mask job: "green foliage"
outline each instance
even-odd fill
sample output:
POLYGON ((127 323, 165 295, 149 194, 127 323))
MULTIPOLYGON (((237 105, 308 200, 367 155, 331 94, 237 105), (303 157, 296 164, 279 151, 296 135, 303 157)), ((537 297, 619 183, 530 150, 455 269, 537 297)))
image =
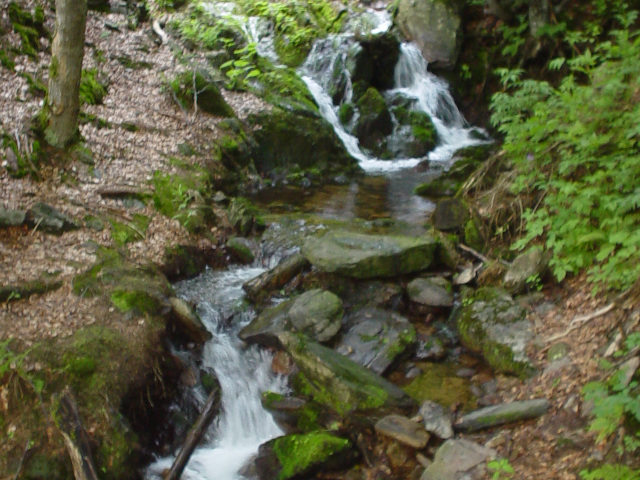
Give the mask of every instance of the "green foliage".
POLYGON ((276 49, 281 61, 290 66, 297 66, 302 62, 308 53, 314 40, 339 31, 341 26, 341 19, 328 2, 324 0, 294 1, 242 0, 236 3, 242 6, 247 15, 258 16, 268 19, 274 24, 276 33, 276 49))
POLYGON ((228 85, 229 89, 244 89, 247 85, 249 79, 257 77, 261 75, 260 69, 256 67, 256 62, 258 58, 256 43, 249 43, 243 47, 233 51, 234 58, 222 64, 219 68, 224 71, 229 80, 228 85))
POLYGON ((8 70, 13 71, 14 71, 15 67, 15 63, 14 61, 8 53, 4 50, 0 49, 0 65, 8 70))
POLYGON ((492 476, 492 480, 509 480, 513 478, 514 470, 507 459, 503 458, 501 458, 488 462, 487 466, 489 470, 493 472, 492 476))
POLYGON ((101 105, 107 93, 106 86, 103 82, 99 81, 98 76, 99 75, 97 69, 90 69, 88 70, 83 70, 80 85, 80 97, 81 103, 89 105, 101 105))
MULTIPOLYGON (((636 180, 640 175, 640 164, 637 160, 640 149, 640 104, 637 100, 640 70, 640 40, 636 34, 624 30, 614 32, 612 39, 565 61, 571 70, 556 88, 546 82, 521 78, 522 70, 499 70, 505 91, 494 94, 492 101, 492 122, 505 137, 504 148, 516 166, 518 174, 514 187, 516 193, 533 195, 535 207, 526 210, 523 216, 526 223, 524 235, 513 247, 519 249, 542 239, 553 253, 551 266, 556 277, 561 280, 568 274, 587 269, 592 282, 599 286, 622 289, 634 282, 640 275, 640 192, 636 180)), ((553 66, 558 67, 561 62, 557 60, 553 66)))
MULTIPOLYGON (((593 419, 589 426, 589 430, 597 433, 597 442, 603 442, 624 426, 622 443, 616 451, 620 456, 626 453, 635 454, 640 448, 640 391, 637 380, 628 381, 628 373, 623 369, 619 369, 605 382, 592 382, 586 385, 583 390, 585 401, 593 403, 593 419)), ((584 470, 580 474, 584 480, 635 480, 640 479, 640 470, 635 470, 626 466, 606 464, 591 471, 584 470)), ((617 355, 625 354, 640 346, 640 333, 634 332, 626 339, 625 350, 617 355)))

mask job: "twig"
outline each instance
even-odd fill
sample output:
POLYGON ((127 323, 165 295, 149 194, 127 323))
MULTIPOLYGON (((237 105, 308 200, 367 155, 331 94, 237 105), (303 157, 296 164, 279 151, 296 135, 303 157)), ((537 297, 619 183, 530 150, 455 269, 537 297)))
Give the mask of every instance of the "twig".
POLYGON ((168 35, 166 34, 162 28, 157 20, 154 20, 152 24, 152 28, 154 32, 159 38, 162 44, 167 43, 168 43, 169 39, 168 35))
POLYGON ((25 447, 23 454, 19 463, 18 468, 16 472, 13 480, 17 480, 19 477, 23 467, 25 460, 27 456, 31 450, 30 443, 31 445, 31 439, 29 439, 26 444, 25 447))
MULTIPOLYGON (((460 243, 456 246, 462 250, 472 255, 480 260, 485 263, 490 263, 492 260, 479 252, 468 246, 460 243)), ((499 259, 498 261, 508 267, 512 265, 503 259, 499 259)))
POLYGON ((615 303, 611 303, 606 306, 596 311, 586 315, 575 317, 570 323, 568 328, 562 333, 554 335, 544 340, 548 343, 557 340, 566 336, 574 330, 594 319, 604 315, 608 313, 615 308, 615 303))

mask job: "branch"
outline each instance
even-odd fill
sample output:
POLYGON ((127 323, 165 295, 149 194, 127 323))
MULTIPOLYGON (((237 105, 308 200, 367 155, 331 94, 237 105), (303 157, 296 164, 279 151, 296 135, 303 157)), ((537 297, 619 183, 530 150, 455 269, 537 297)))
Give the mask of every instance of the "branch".
POLYGON ((570 322, 569 326, 563 333, 554 335, 546 339, 545 342, 549 343, 564 337, 581 326, 594 319, 604 315, 608 313, 615 308, 615 303, 610 303, 610 304, 596 311, 586 315, 576 317, 570 322))
POLYGON ((157 20, 154 20, 152 24, 152 28, 154 32, 159 38, 162 44, 167 43, 168 43, 169 39, 168 35, 164 31, 157 20))
MULTIPOLYGON (((490 263, 492 260, 479 252, 468 246, 463 244, 457 244, 458 248, 470 254, 485 263, 490 263)), ((503 259, 499 259, 498 261, 508 267, 512 265, 503 259)))

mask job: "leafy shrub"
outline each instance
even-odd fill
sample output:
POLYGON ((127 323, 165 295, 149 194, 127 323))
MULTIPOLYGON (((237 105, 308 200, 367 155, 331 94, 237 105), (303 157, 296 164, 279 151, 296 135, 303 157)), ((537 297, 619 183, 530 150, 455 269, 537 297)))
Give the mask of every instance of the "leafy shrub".
MULTIPOLYGON (((527 193, 536 197, 535 207, 526 210, 523 216, 526 223, 524 235, 513 247, 521 250, 528 244, 542 240, 553 253, 551 264, 555 276, 561 281, 567 274, 588 269, 590 280, 600 286, 606 284, 608 288, 626 288, 640 276, 640 187, 636 184, 640 174, 640 127, 640 103, 638 97, 640 66, 640 39, 636 33, 622 30, 613 33, 612 41, 607 41, 569 60, 557 59, 550 64, 552 68, 561 68, 565 63, 571 71, 556 88, 546 82, 520 78, 523 70, 499 70, 506 91, 495 94, 492 100, 492 123, 505 135, 504 148, 516 166, 518 174, 514 187, 516 193, 527 193)), ((636 18, 630 13, 627 17, 627 25, 636 18)))

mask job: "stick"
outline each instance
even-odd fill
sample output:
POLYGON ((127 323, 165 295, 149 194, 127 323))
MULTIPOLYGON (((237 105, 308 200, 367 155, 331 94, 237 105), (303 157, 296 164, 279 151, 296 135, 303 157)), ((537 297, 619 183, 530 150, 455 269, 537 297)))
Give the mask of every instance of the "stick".
POLYGON ((551 336, 545 340, 548 343, 566 336, 571 332, 579 327, 584 324, 594 319, 604 315, 610 312, 615 306, 614 302, 596 311, 586 315, 575 317, 570 323, 568 328, 563 333, 551 336))
POLYGON ((28 440, 25 446, 25 448, 24 452, 22 456, 13 480, 18 480, 19 476, 22 471, 24 463, 27 457, 31 454, 32 450, 31 443, 32 445, 31 440, 28 440))
POLYGON ((71 390, 67 387, 64 392, 56 412, 58 428, 63 436, 66 447, 71 458, 74 472, 74 476, 76 480, 98 480, 91 454, 88 438, 85 430, 74 398, 71 390))
POLYGON ((152 28, 154 32, 159 38, 162 44, 167 43, 168 43, 169 39, 168 35, 164 32, 159 23, 156 19, 152 24, 152 28))
MULTIPOLYGON (((479 252, 468 246, 463 244, 457 244, 458 248, 472 255, 480 260, 485 263, 490 263, 492 260, 479 252)), ((497 260, 508 268, 512 264, 502 259, 497 260)))
POLYGON ((220 401, 220 393, 218 388, 214 388, 208 398, 203 410, 194 425, 189 432, 183 445, 171 468, 164 477, 164 480, 179 480, 181 475, 198 443, 209 425, 213 419, 220 401))

